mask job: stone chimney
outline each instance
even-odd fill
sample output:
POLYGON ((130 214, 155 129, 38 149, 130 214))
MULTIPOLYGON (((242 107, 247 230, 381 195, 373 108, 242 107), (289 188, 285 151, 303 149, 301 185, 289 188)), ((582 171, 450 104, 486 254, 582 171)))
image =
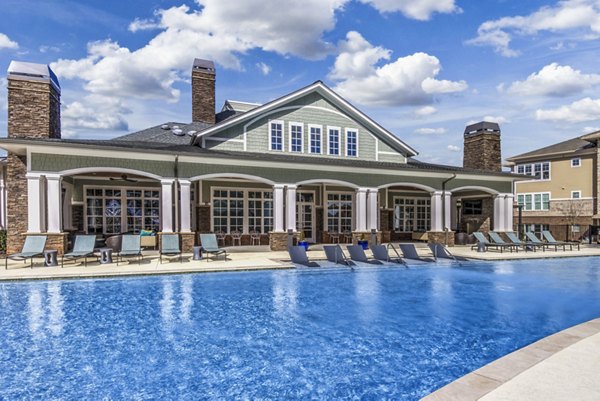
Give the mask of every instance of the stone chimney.
POLYGON ((463 167, 473 169, 492 172, 498 172, 502 171, 501 160, 501 131, 498 123, 482 121, 478 123, 466 126, 464 133, 464 146, 463 167))
MULTIPOLYGON (((8 80, 8 138, 37 138, 41 139, 61 137, 60 111, 60 87, 57 77, 48 65, 13 61, 9 65, 7 76, 8 80)), ((9 152, 7 160, 6 195, 7 221, 7 250, 8 254, 20 251, 28 228, 28 214, 27 161, 26 156, 20 156, 9 152)))
POLYGON ((192 122, 202 122, 211 124, 215 124, 215 87, 216 73, 214 63, 211 61, 199 59, 195 59, 192 68, 192 122))

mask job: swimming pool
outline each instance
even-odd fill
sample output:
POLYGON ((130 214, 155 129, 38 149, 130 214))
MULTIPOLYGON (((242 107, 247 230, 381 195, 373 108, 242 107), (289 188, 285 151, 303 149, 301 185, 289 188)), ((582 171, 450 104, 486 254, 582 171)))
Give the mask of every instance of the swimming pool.
POLYGON ((165 400, 228 399, 373 399, 416 400, 443 385, 499 357, 547 335, 600 315, 600 269, 596 258, 483 263, 411 268, 374 268, 320 271, 274 271, 162 276, 114 279, 47 281, 0 283, 0 399, 161 399, 165 400))

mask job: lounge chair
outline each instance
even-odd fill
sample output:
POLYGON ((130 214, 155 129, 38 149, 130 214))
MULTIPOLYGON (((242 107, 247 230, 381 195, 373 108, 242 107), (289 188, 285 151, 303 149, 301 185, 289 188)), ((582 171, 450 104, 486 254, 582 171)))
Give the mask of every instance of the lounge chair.
POLYGON ((387 245, 371 245, 371 249, 374 258, 380 261, 391 263, 395 263, 400 264, 406 266, 406 262, 401 258, 396 249, 392 244, 387 245), (392 247, 398 258, 390 258, 388 250, 388 246, 392 247))
POLYGON ((493 244, 507 246, 512 252, 513 248, 517 253, 521 245, 517 245, 512 243, 508 243, 502 239, 498 233, 492 231, 488 233, 493 244))
POLYGON ((418 255, 418 253, 414 244, 410 243, 408 244, 399 244, 399 247, 402 253, 404 258, 407 259, 415 260, 425 262, 433 262, 433 259, 429 258, 424 258, 418 255))
POLYGON ((577 250, 580 250, 580 246, 579 242, 563 241, 557 241, 553 236, 550 231, 544 230, 543 229, 542 234, 544 238, 549 244, 562 245, 564 250, 565 245, 566 246, 570 246, 570 250, 572 251, 573 250, 573 246, 576 245, 577 246, 577 250))
POLYGON ((117 264, 124 259, 122 257, 138 257, 138 264, 141 264, 143 257, 141 245, 141 236, 137 235, 122 235, 121 248, 117 255, 117 264))
POLYGON ((5 269, 7 269, 8 259, 15 260, 20 260, 25 261, 30 258, 31 262, 31 268, 33 268, 33 257, 43 256, 47 236, 41 235, 31 235, 26 237, 23 247, 20 253, 10 255, 6 255, 5 260, 5 269))
POLYGON ((478 247, 482 243, 486 250, 492 248, 493 248, 502 252, 506 249, 508 249, 512 252, 514 245, 493 243, 489 242, 482 232, 474 232, 475 239, 477 240, 477 244, 471 245, 471 250, 478 247))
MULTIPOLYGON (((77 261, 78 259, 83 258, 84 260, 84 266, 87 266, 87 257, 94 256, 94 249, 96 241, 96 235, 77 235, 75 238, 73 247, 72 251, 64 254, 61 260, 61 269, 64 265, 64 259, 77 261)), ((98 260, 97 256, 95 260, 98 260)))
MULTIPOLYGON (((558 249, 559 244, 552 244, 541 241, 533 232, 526 232, 525 234, 527 237, 533 244, 548 248, 551 246, 554 246, 556 252, 558 249)), ((566 249, 563 245, 563 250, 567 250, 566 249)))
POLYGON ((458 262, 463 261, 467 261, 467 259, 462 257, 458 257, 451 254, 449 250, 442 244, 438 243, 428 243, 428 246, 432 253, 435 261, 439 259, 445 259, 452 260, 458 262))
MULTIPOLYGON (((226 250, 218 247, 218 243, 217 234, 200 234, 200 240, 203 252, 207 254, 212 254, 217 256, 222 254, 226 260, 227 258, 227 254, 226 250)), ((206 258, 208 262, 208 255, 206 258)))
POLYGON ((363 248, 359 245, 348 245, 347 248, 350 255, 350 258, 352 261, 366 263, 376 265, 382 265, 381 261, 374 259, 369 259, 365 253, 363 248))
POLYGON ((309 259, 307 255, 306 250, 303 246, 291 246, 288 251, 291 259, 292 263, 301 265, 309 267, 319 267, 321 266, 317 263, 309 261, 309 259))
POLYGON ((526 250, 531 249, 536 252, 536 248, 541 248, 544 252, 546 247, 543 243, 535 243, 531 241, 521 241, 518 237, 515 232, 508 232, 504 233, 506 234, 510 241, 514 244, 522 247, 526 250))
POLYGON ((340 264, 348 266, 353 266, 355 263, 350 260, 348 260, 343 251, 340 245, 327 245, 322 247, 326 255, 327 260, 336 264, 340 264))
POLYGON ((164 256, 168 257, 179 256, 180 262, 182 264, 182 254, 179 243, 179 234, 163 234, 160 241, 159 258, 161 265, 162 263, 162 257, 164 256))

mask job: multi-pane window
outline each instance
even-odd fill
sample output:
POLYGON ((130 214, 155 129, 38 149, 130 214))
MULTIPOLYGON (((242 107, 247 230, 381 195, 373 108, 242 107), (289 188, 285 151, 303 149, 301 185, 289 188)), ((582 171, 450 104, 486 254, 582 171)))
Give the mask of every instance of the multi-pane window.
POLYGON ((483 201, 480 199, 476 200, 462 200, 462 205, 463 215, 480 215, 482 214, 483 206, 483 201))
POLYGON ((126 212, 127 222, 127 232, 137 232, 141 230, 154 230, 158 231, 160 226, 160 192, 157 190, 131 189, 126 189, 126 200, 127 208, 126 212))
POLYGON ((248 228, 249 232, 267 233, 273 230, 273 196, 272 192, 262 191, 248 191, 248 228))
POLYGON ((272 121, 270 124, 270 149, 276 151, 283 151, 283 122, 279 121, 272 121))
POLYGON ((518 205, 523 205, 523 210, 528 211, 545 211, 549 210, 550 197, 550 193, 529 193, 527 194, 518 194, 517 199, 518 205))
POLYGON ((580 167, 581 165, 581 159, 579 158, 573 158, 575 159, 571 159, 571 167, 580 167))
POLYGON ((331 155, 339 155, 340 153, 340 129, 338 128, 330 128, 328 132, 328 154, 331 155))
POLYGON ((213 192, 213 230, 216 232, 230 233, 235 232, 245 233, 254 232, 267 233, 273 230, 273 196, 272 191, 240 189, 215 189, 213 192))
POLYGON ((430 227, 431 216, 430 199, 410 198, 404 198, 396 197, 394 200, 394 230, 401 232, 424 231, 428 231, 430 227))
POLYGON ((340 233, 352 231, 352 220, 353 198, 352 194, 346 193, 327 193, 327 228, 328 232, 335 232, 340 233))
POLYGON ((358 135, 357 131, 353 130, 347 130, 346 133, 346 156, 350 156, 355 157, 358 155, 358 135))
POLYGON ((550 180, 550 162, 540 162, 542 163, 523 164, 516 166, 516 173, 521 174, 530 175, 535 177, 535 179, 542 180, 550 180))
POLYGON ((322 144, 321 127, 314 126, 310 126, 309 128, 310 132, 310 153, 314 153, 318 154, 322 153, 322 144))
POLYGON ((303 128, 301 124, 290 123, 290 152, 303 152, 303 128))
POLYGON ((542 231, 549 231, 549 225, 545 224, 525 224, 524 227, 526 232, 531 232, 535 234, 538 238, 542 238, 542 231))

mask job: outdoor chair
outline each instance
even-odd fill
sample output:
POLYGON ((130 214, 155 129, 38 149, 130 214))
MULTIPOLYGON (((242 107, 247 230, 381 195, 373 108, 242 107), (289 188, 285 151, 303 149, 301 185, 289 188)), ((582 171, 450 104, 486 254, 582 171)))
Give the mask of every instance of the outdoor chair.
POLYGON ((488 233, 493 244, 500 245, 508 247, 512 252, 512 248, 513 249, 517 252, 520 247, 519 245, 508 243, 502 239, 498 233, 492 231, 488 233))
POLYGON ((507 232, 505 233, 511 242, 516 245, 521 246, 527 251, 529 249, 536 251, 536 248, 541 248, 544 252, 546 247, 543 243, 535 243, 531 241, 523 241, 519 239, 515 232, 507 232))
POLYGON ((352 242, 352 233, 349 231, 344 231, 342 235, 343 235, 343 241, 346 243, 351 244, 352 242))
POLYGON ((141 245, 141 236, 137 235, 123 235, 122 237, 121 248, 117 255, 117 266, 124 256, 126 258, 131 257, 138 257, 138 264, 141 264, 143 257, 141 245))
MULTIPOLYGON (((64 265, 64 259, 77 261, 78 259, 83 258, 84 260, 84 266, 87 266, 87 258, 91 256, 95 256, 94 251, 96 240, 96 235, 77 235, 75 238, 73 247, 72 251, 64 254, 61 259, 61 269, 64 265)), ((96 261, 98 261, 98 257, 96 257, 96 261)))
POLYGON ((233 231, 231 234, 232 240, 232 245, 235 246, 237 241, 238 246, 241 246, 242 244, 241 240, 242 238, 242 233, 241 233, 237 231, 233 231))
POLYGON ((400 257, 397 251, 390 243, 387 247, 386 245, 372 245, 371 250, 374 258, 380 261, 384 262, 402 264, 406 266, 406 262, 400 257), (388 246, 392 247, 398 258, 390 258, 388 250, 388 246))
POLYGON ((340 264, 348 266, 353 266, 355 263, 350 260, 348 260, 339 244, 335 245, 326 245, 322 247, 325 253, 327 260, 336 264, 340 264))
POLYGON ((418 253, 414 244, 410 243, 406 244, 399 244, 399 247, 405 259, 409 259, 424 262, 433 262, 433 260, 434 259, 421 257, 418 253))
POLYGON ((563 241, 557 241, 553 236, 550 231, 544 230, 543 229, 542 234, 547 243, 551 244, 562 245, 564 250, 564 246, 569 246, 571 251, 573 250, 573 246, 575 245, 577 246, 577 250, 580 250, 580 246, 579 242, 563 241))
POLYGON ((216 234, 200 234, 200 240, 203 252, 207 254, 206 258, 208 263, 208 254, 212 254, 217 256, 219 255, 223 255, 226 261, 227 257, 227 253, 226 250, 218 247, 218 242, 216 234))
POLYGON ((335 244, 339 244, 340 240, 340 236, 338 232, 329 232, 330 242, 330 243, 335 244))
POLYGON ((356 262, 368 263, 375 265, 381 265, 382 263, 381 261, 374 259, 369 259, 365 253, 363 248, 359 245, 348 245, 347 248, 350 255, 350 259, 356 262))
POLYGON ((466 261, 466 258, 458 257, 451 254, 447 247, 442 244, 438 243, 429 243, 427 244, 433 255, 435 262, 439 259, 446 259, 455 261, 459 262, 460 261, 466 261))
POLYGON ((224 247, 225 245, 226 234, 224 232, 220 231, 216 233, 216 237, 219 244, 220 242, 224 247))
MULTIPOLYGON (((554 247, 556 252, 558 249, 559 244, 553 244, 541 241, 533 232, 526 232, 525 234, 530 241, 534 244, 539 245, 543 247, 549 248, 550 246, 554 247)), ((560 245, 563 246, 563 250, 566 250, 565 246, 560 245)))
POLYGON ((309 261, 309 259, 307 255, 306 250, 303 246, 292 246, 288 250, 292 263, 302 265, 308 267, 320 267, 319 263, 309 261))
POLYGON ((182 254, 179 243, 179 234, 163 234, 160 241, 159 256, 160 263, 162 264, 162 260, 163 256, 170 257, 179 256, 180 262, 182 264, 182 254))
POLYGON ((47 236, 41 235, 31 235, 26 237, 23 247, 20 253, 10 255, 6 255, 5 260, 5 269, 7 269, 8 259, 15 260, 21 260, 25 262, 29 258, 31 262, 31 268, 33 268, 33 257, 43 256, 43 254, 47 238, 47 236))
POLYGON ((252 245, 260 245, 261 243, 261 233, 256 231, 252 231, 250 234, 251 240, 252 245))
POLYGON ((512 252, 514 245, 502 244, 493 243, 489 242, 482 232, 474 232, 473 234, 477 242, 477 243, 471 246, 471 250, 478 247, 482 243, 486 250, 493 248, 502 252, 506 249, 508 249, 512 252))

